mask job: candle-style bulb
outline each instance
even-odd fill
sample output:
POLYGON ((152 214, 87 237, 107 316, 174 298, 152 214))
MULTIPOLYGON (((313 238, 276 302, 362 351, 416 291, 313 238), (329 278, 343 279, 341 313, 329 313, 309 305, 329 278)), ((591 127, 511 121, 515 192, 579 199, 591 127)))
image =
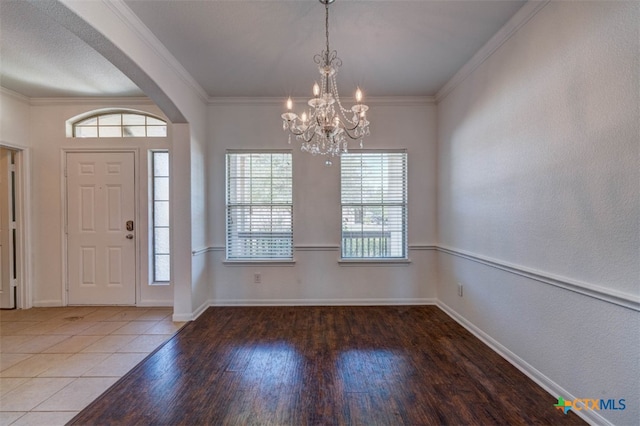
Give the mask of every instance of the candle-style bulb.
POLYGON ((307 119, 307 115, 306 112, 303 112, 301 116, 301 121, 304 123, 306 123, 307 119))
POLYGON ((290 97, 287 99, 286 106, 289 111, 293 110, 292 109, 293 105, 292 99, 290 97))
POLYGON ((313 95, 316 97, 318 97, 320 93, 320 88, 317 82, 315 82, 313 88, 313 95))
POLYGON ((357 90, 355 94, 356 100, 359 104, 362 100, 363 96, 362 90, 361 92, 360 88, 357 88, 357 90))

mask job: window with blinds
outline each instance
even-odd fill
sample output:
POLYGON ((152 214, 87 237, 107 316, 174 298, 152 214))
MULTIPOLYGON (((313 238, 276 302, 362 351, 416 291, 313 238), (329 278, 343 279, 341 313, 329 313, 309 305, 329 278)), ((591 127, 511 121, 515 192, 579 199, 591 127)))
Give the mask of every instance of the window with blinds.
POLYGON ((341 255, 343 259, 389 259, 394 258, 407 259, 407 152, 369 152, 363 151, 341 154, 341 192, 342 226, 341 255))
POLYGON ((290 152, 228 152, 226 156, 226 212, 227 218, 226 231, 226 256, 228 260, 289 260, 293 258, 293 243, 292 228, 293 216, 292 193, 292 156, 290 152))

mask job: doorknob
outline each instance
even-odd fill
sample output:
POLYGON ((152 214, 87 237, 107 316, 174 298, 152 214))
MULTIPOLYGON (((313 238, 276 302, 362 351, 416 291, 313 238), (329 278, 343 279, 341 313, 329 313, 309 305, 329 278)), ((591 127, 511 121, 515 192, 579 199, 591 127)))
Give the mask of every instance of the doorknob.
POLYGON ((133 234, 127 234, 126 237, 128 239, 132 239, 134 238, 133 234))

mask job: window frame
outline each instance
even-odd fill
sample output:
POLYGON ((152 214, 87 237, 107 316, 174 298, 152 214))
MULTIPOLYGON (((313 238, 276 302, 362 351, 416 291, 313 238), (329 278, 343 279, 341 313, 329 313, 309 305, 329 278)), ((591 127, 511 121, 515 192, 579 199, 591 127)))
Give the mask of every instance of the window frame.
POLYGON ((340 242, 339 249, 340 251, 339 264, 345 264, 372 263, 377 264, 410 263, 409 252, 408 230, 409 226, 409 182, 408 165, 409 161, 407 149, 354 149, 341 155, 340 170, 340 221, 341 225, 340 236, 340 242), (343 202, 343 157, 351 155, 361 155, 363 154, 402 154, 402 171, 403 185, 402 203, 347 203, 343 202), (373 207, 400 206, 402 222, 401 221, 402 256, 387 256, 345 257, 344 236, 345 230, 342 225, 344 222, 344 206, 350 206, 355 207, 359 206, 364 207, 368 205, 373 207))
POLYGON ((225 200, 225 258, 224 263, 232 265, 253 264, 286 265, 291 265, 295 263, 293 238, 294 230, 294 205, 293 194, 294 190, 293 167, 293 159, 292 150, 262 149, 242 149, 238 150, 225 150, 225 190, 224 194, 225 200), (290 203, 272 203, 268 204, 258 203, 249 203, 263 206, 288 206, 290 210, 290 230, 286 232, 289 236, 290 255, 286 257, 248 256, 230 256, 230 240, 231 232, 230 228, 231 222, 230 217, 231 207, 246 205, 246 203, 230 203, 229 197, 230 183, 230 157, 237 154, 250 155, 254 154, 259 155, 287 154, 291 165, 290 186, 291 186, 290 203))
POLYGON ((113 138, 159 138, 168 136, 168 124, 166 120, 149 113, 138 111, 117 109, 119 110, 111 110, 101 111, 81 117, 71 123, 71 138, 84 139, 96 138, 100 139, 113 138), (119 124, 114 124, 100 125, 100 118, 120 114, 119 124), (138 127, 144 127, 144 135, 125 135, 124 130, 127 126, 138 127), (130 115, 144 118, 144 124, 124 124, 124 115, 130 115), (77 128, 96 128, 96 136, 78 136, 77 128), (101 136, 100 129, 102 128, 120 129, 120 135, 113 135, 101 136), (149 129, 154 127, 164 127, 164 134, 160 135, 149 135, 149 129), (96 119, 96 125, 83 125, 82 123, 92 119, 96 119), (156 120, 160 124, 148 124, 149 119, 156 120))
POLYGON ((172 255, 171 250, 171 159, 170 149, 153 149, 149 151, 149 190, 149 242, 150 246, 149 255, 150 268, 149 266, 150 278, 150 285, 168 285, 172 282, 171 259, 172 255), (166 229, 169 229, 169 249, 168 253, 156 253, 156 228, 166 229), (156 226, 156 201, 166 202, 168 205, 168 215, 169 225, 165 226, 156 226), (168 256, 169 260, 169 278, 166 280, 157 278, 156 263, 156 257, 157 255, 168 256), (157 176, 155 172, 155 158, 156 154, 166 154, 168 158, 168 172, 166 176, 157 176), (168 186, 168 195, 167 200, 156 200, 156 184, 155 182, 158 177, 166 177, 168 186))

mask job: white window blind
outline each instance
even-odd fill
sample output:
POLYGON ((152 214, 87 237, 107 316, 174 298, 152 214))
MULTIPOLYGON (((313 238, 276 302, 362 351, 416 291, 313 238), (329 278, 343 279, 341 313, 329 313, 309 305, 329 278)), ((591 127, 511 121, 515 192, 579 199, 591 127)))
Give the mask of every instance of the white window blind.
POLYGON ((292 194, 292 156, 290 152, 228 152, 226 159, 227 187, 226 194, 227 225, 226 246, 227 260, 280 260, 293 258, 293 246, 292 225, 293 217, 292 194))
POLYGON ((341 155, 341 186, 342 232, 341 252, 344 259, 370 259, 407 258, 407 152, 375 152, 352 152, 341 155))

